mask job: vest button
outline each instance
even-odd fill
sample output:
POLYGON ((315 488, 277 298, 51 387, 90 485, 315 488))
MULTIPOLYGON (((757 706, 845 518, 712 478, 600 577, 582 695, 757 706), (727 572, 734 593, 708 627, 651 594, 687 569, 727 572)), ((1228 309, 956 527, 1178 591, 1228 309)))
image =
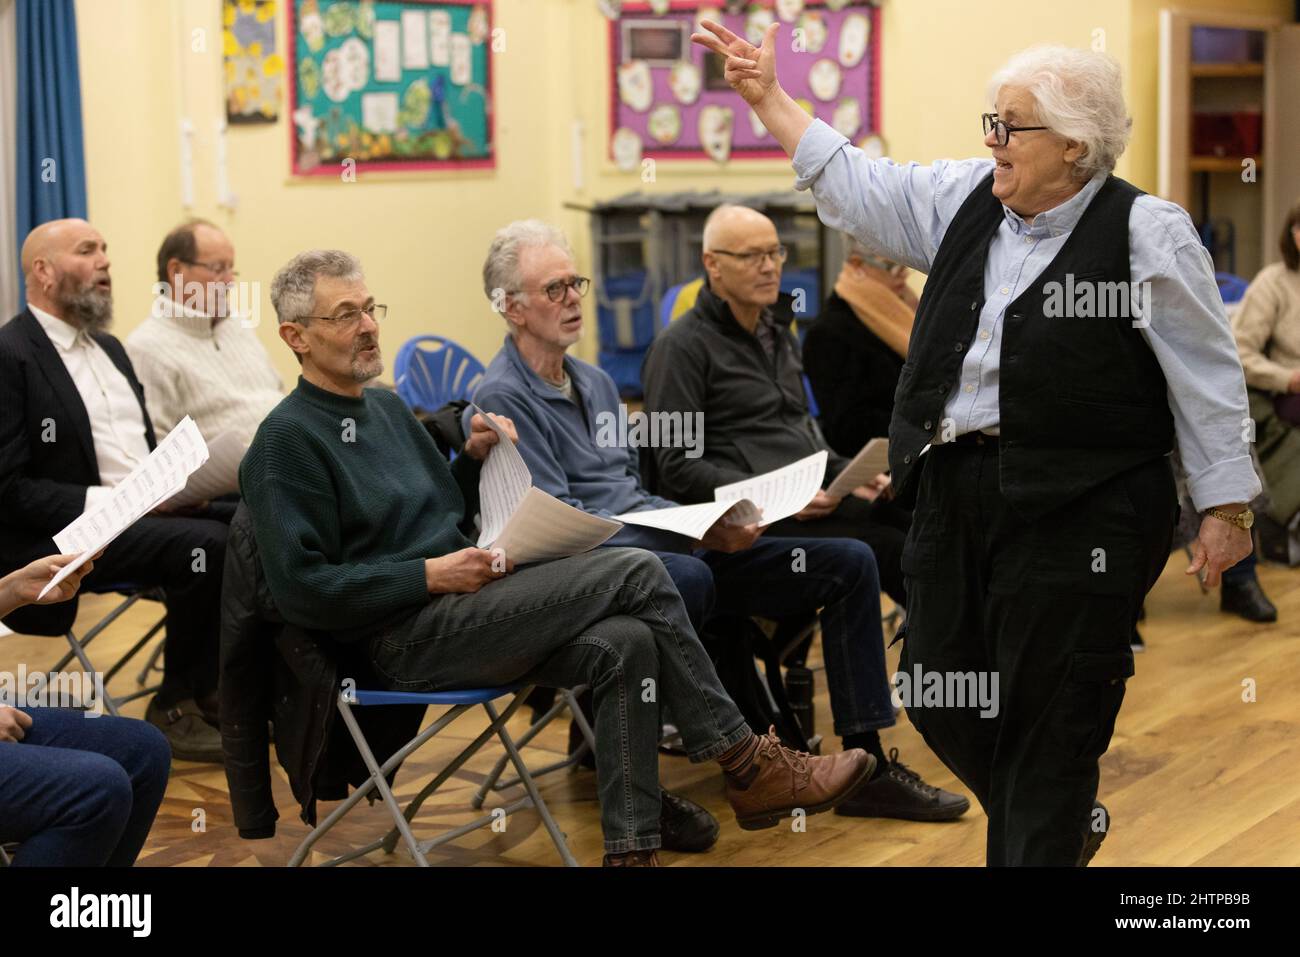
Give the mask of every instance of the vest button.
POLYGON ((978 307, 978 301, 972 301, 970 307, 970 311, 975 311, 978 307))
POLYGON ((923 428, 928 431, 933 428, 933 424, 931 420, 926 420, 924 423, 923 428))
POLYGON ((959 341, 954 344, 954 352, 961 352, 963 349, 963 344, 959 341))
POLYGON ((904 456, 904 464, 910 464, 912 460, 912 455, 908 454, 904 456))

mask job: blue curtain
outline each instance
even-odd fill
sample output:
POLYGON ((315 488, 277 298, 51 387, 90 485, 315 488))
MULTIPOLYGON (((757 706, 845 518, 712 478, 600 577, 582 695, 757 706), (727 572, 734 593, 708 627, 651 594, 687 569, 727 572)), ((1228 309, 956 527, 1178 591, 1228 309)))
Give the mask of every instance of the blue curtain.
POLYGON ((16 226, 19 245, 34 226, 58 218, 87 216, 87 208, 78 54, 74 0, 16 0, 17 93, 16 110, 16 226))

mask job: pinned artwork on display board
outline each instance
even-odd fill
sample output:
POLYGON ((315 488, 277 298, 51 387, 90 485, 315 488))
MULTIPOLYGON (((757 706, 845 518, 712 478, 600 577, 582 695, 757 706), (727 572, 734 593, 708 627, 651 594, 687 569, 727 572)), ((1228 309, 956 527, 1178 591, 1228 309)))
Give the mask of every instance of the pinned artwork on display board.
MULTIPOLYGON (((491 66, 492 53, 485 41, 491 33, 492 0, 278 0, 287 8, 293 128, 291 160, 294 175, 340 177, 340 169, 401 171, 494 166, 491 66)), ((243 9, 251 0, 233 0, 243 9)))
POLYGON ((840 101, 837 105, 831 123, 832 128, 850 140, 857 134, 861 126, 861 110, 859 102, 856 98, 848 97, 840 101))
POLYGON ((858 146, 869 159, 879 159, 885 157, 885 145, 883 140, 878 134, 872 134, 865 137, 858 143, 858 146))
POLYGON ((702 81, 699 68, 689 61, 680 61, 672 67, 669 77, 669 86, 677 100, 684 105, 694 104, 700 96, 702 81))
POLYGON ((618 72, 619 97, 624 103, 636 112, 643 113, 649 109, 653 98, 653 85, 649 65, 640 59, 619 65, 618 72))
POLYGON ((706 153, 717 162, 724 163, 729 159, 731 151, 734 115, 733 108, 711 105, 701 109, 699 120, 699 137, 701 145, 706 153))
POLYGON ((838 63, 830 59, 822 59, 815 62, 809 72, 809 85, 811 90, 816 97, 824 102, 828 102, 836 98, 840 90, 842 82, 842 72, 838 63))
POLYGON ((802 30, 802 35, 804 50, 810 54, 819 54, 825 46, 828 36, 828 29, 825 20, 820 11, 807 11, 799 18, 798 29, 802 30))
POLYGON ((648 119, 648 131, 653 138, 661 144, 668 145, 678 141, 682 128, 681 112, 674 104, 661 104, 652 110, 648 119))
POLYGON ((235 124, 274 123, 278 117, 285 68, 283 58, 276 49, 275 18, 277 11, 277 0, 260 0, 256 2, 225 0, 223 7, 223 51, 227 123, 235 124))
POLYGON ((602 15, 611 20, 616 20, 621 16, 622 10, 622 0, 597 0, 597 6, 602 15))
POLYGON ((852 141, 879 130, 880 100, 880 7, 872 0, 731 0, 640 0, 616 4, 620 14, 608 27, 610 56, 607 76, 609 156, 623 168, 620 157, 636 168, 630 157, 659 160, 708 158, 723 164, 743 159, 785 160, 784 152, 754 111, 725 81, 725 59, 689 42, 691 32, 704 32, 700 22, 710 20, 757 44, 776 23, 787 33, 775 46, 776 66, 788 93, 801 109, 844 133, 852 141))
POLYGON ((612 139, 612 149, 614 161, 620 170, 627 172, 635 171, 641 162, 643 151, 642 140, 636 132, 623 126, 617 130, 612 139))
POLYGON ((802 12, 805 6, 805 0, 776 0, 775 7, 777 15, 781 20, 787 23, 794 22, 802 12))
POLYGON ((846 68, 853 68, 862 62, 870 39, 871 27, 870 21, 864 14, 854 13, 846 17, 841 28, 839 44, 839 62, 846 68))

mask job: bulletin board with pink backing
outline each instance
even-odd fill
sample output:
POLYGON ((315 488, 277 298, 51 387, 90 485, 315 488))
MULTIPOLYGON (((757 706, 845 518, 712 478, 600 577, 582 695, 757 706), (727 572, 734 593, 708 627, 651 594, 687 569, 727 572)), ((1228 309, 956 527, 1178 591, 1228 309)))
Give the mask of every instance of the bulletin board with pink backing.
POLYGON ((777 37, 777 74, 784 89, 811 113, 857 142, 879 130, 880 78, 879 9, 867 0, 759 0, 740 4, 723 0, 651 0, 625 3, 609 25, 611 76, 609 81, 610 155, 622 168, 634 168, 642 156, 658 159, 766 159, 786 156, 743 99, 728 86, 723 76, 723 58, 688 40, 700 20, 711 19, 758 45, 768 24, 780 21, 782 28, 777 37))

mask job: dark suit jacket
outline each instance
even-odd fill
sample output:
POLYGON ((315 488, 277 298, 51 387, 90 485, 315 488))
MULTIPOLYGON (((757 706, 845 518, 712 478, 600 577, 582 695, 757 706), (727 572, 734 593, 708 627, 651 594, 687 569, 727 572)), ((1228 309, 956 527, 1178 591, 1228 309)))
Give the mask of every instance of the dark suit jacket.
MULTIPOLYGON (((80 395, 57 350, 31 311, 26 309, 0 329, 0 574, 5 574, 37 558, 57 552, 52 537, 83 513, 87 487, 101 484, 88 414, 80 395)), ((13 630, 33 634, 62 634, 70 628, 76 614, 76 599, 58 605, 25 607, 4 619, 13 630)), ((151 451, 156 439, 145 406, 143 389, 120 342, 110 334, 96 333, 92 336, 126 377, 139 402, 151 451)))

